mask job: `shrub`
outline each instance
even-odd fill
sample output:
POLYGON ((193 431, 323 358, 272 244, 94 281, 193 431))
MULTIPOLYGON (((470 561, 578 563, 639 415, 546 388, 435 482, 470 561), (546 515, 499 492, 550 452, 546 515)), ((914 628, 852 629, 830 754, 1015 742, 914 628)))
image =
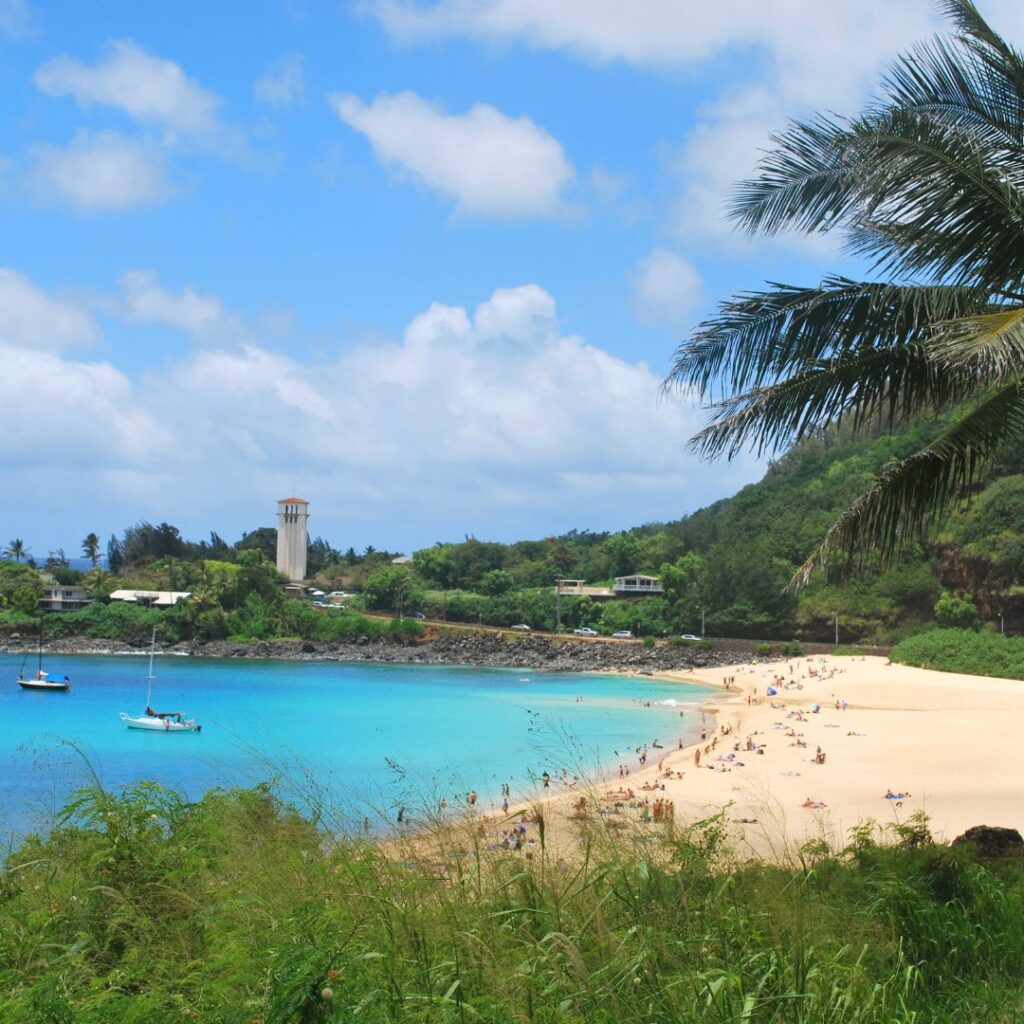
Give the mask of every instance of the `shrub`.
POLYGON ((773 657, 777 652, 776 646, 770 643, 760 643, 756 645, 754 652, 758 657, 773 657))
POLYGON ((644 637, 642 643, 644 647, 649 649, 656 647, 656 640, 654 636, 648 635, 644 637))
POLYGON ((996 633, 983 633, 962 629, 935 629, 909 637, 892 649, 892 661, 937 670, 1024 680, 1024 638, 1007 636, 996 633))
POLYGON ((782 644, 780 650, 781 654, 787 658, 794 658, 803 656, 804 652, 803 644, 799 640, 793 639, 782 644))
POLYGON ((969 595, 957 596, 949 592, 943 592, 934 606, 934 613, 938 625, 943 628, 976 629, 978 625, 978 612, 973 600, 969 595))

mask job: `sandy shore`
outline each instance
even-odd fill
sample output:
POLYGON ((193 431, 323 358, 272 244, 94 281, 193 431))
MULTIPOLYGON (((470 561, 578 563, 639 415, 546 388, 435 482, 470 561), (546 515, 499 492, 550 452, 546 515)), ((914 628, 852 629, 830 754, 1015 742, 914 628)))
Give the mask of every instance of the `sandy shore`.
MULTIPOLYGON (((723 689, 717 715, 701 748, 701 767, 694 766, 696 747, 668 751, 652 750, 645 769, 633 757, 626 783, 637 799, 622 801, 621 816, 631 824, 644 814, 644 801, 672 800, 676 825, 693 822, 726 808, 736 851, 778 856, 818 836, 839 847, 847 841, 851 827, 871 819, 883 824, 906 821, 916 810, 927 813, 935 837, 951 839, 973 825, 988 824, 1024 829, 1024 682, 942 673, 891 664, 878 657, 816 657, 693 671, 687 674, 658 673, 659 677, 699 682, 723 689), (775 697, 765 691, 779 675, 785 680, 775 697), (825 753, 824 764, 813 761, 818 747, 825 753), (722 680, 734 676, 735 686, 725 691, 722 680), (900 800, 885 799, 886 792, 909 795, 900 800)), ((578 842, 578 823, 570 817, 581 793, 564 791, 544 802, 547 833, 558 845, 578 842)), ((590 789, 588 816, 594 821, 598 801, 608 808, 607 793, 621 788, 617 781, 590 789)))

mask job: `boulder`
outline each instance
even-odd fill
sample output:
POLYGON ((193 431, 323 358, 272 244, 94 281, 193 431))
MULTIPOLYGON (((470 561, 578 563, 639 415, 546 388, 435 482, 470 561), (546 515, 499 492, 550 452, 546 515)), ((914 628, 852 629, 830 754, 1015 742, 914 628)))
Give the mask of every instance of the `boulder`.
POLYGON ((981 857, 994 858, 1012 855, 1021 856, 1024 852, 1024 839, 1018 829, 981 825, 968 829, 952 841, 952 846, 972 845, 981 857))

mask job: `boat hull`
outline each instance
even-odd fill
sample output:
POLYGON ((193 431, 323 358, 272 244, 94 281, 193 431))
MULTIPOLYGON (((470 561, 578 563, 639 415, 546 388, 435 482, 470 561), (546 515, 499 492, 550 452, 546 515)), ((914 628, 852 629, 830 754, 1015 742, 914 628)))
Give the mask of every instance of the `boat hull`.
POLYGON ((169 732, 201 732, 201 726, 192 720, 182 721, 175 721, 163 718, 146 716, 132 716, 122 713, 120 717, 125 723, 128 728, 148 731, 169 732))
POLYGON ((18 680, 19 687, 25 690, 40 691, 69 692, 71 683, 60 681, 33 680, 18 680))

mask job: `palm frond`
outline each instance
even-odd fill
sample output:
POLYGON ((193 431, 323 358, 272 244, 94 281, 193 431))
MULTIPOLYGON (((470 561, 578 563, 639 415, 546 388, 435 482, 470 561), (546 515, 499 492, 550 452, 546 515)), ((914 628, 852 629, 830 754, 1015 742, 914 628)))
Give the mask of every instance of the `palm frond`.
POLYGON ((975 371, 991 377, 1019 376, 1024 363, 1024 307, 1016 307, 953 320, 937 325, 931 347, 936 356, 952 366, 970 365, 975 371))
POLYGON ((996 453, 1007 441, 1024 433, 1024 385, 1016 381, 994 392, 940 435, 925 448, 882 472, 874 485, 837 519, 820 545, 795 574, 790 585, 794 588, 804 586, 815 569, 839 554, 849 567, 869 555, 879 555, 883 564, 890 564, 902 551, 955 502, 962 500, 979 480, 996 453))
POLYGON ((861 140, 859 155, 861 166, 858 220, 852 226, 850 248, 875 260, 876 270, 911 277, 925 270, 937 279, 960 283, 984 281, 993 292, 1016 286, 1024 277, 1024 192, 1017 186, 1024 149, 1011 156, 964 131, 915 113, 895 110, 873 120, 873 132, 861 140))
POLYGON ((845 125, 835 120, 819 117, 805 122, 794 121, 787 129, 771 138, 773 148, 760 163, 757 176, 739 185, 730 207, 730 216, 749 234, 760 232, 770 234, 790 227, 805 231, 827 231, 841 224, 858 195, 856 178, 851 175, 851 166, 845 155, 852 137, 845 125))
POLYGON ((957 28, 962 39, 980 44, 999 54, 1008 54, 1013 52, 1006 42, 988 24, 971 0, 940 0, 939 6, 945 15, 957 28))
POLYGON ((964 401, 977 392, 978 376, 973 366, 954 369, 933 357, 927 345, 914 344, 885 348, 866 348, 851 355, 819 363, 776 384, 735 395, 713 406, 712 422, 691 439, 691 444, 703 458, 732 457, 748 446, 759 454, 774 453, 829 425, 849 422, 856 431, 868 423, 880 423, 889 429, 923 412, 964 401))
POLYGON ((931 324, 993 310, 987 291, 967 286, 917 286, 854 281, 840 277, 830 277, 817 288, 800 288, 778 283, 769 291, 748 293, 723 303, 715 316, 700 325, 692 339, 678 348, 665 387, 692 389, 702 396, 712 397, 716 387, 733 392, 762 388, 793 374, 816 368, 820 362, 864 349, 892 347, 926 340, 931 324))

